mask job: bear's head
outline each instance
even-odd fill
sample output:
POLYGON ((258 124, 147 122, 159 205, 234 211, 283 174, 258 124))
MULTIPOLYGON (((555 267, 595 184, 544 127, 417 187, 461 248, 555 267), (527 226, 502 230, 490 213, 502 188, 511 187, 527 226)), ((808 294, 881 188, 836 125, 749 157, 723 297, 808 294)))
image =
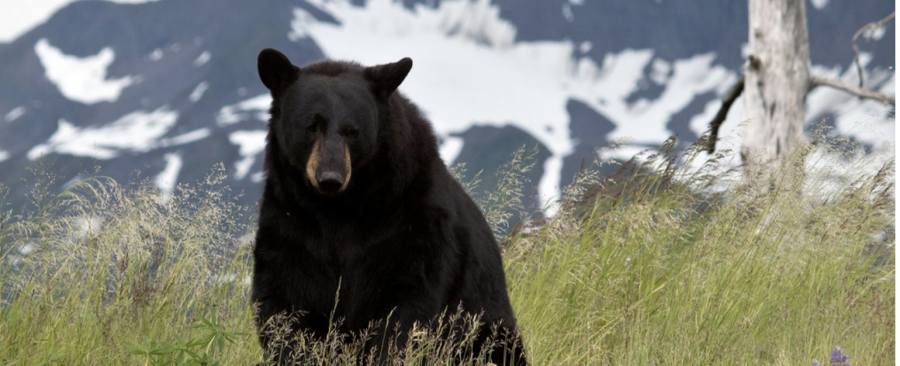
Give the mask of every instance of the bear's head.
POLYGON ((335 196, 345 191, 351 183, 354 168, 362 167, 376 152, 379 126, 380 110, 386 107, 390 97, 405 78, 412 66, 412 59, 404 58, 397 62, 369 67, 347 62, 324 61, 301 67, 294 66, 286 56, 274 49, 265 49, 258 55, 258 71, 262 82, 270 90, 273 100, 271 113, 269 143, 276 143, 280 154, 284 158, 315 192, 324 196, 335 196))

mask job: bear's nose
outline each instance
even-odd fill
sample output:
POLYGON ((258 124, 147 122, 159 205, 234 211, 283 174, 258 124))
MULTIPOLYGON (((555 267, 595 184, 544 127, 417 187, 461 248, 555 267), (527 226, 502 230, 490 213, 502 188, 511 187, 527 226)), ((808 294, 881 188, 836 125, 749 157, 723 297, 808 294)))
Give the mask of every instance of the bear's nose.
POLYGON ((317 175, 317 182, 320 189, 323 193, 335 193, 339 191, 342 187, 344 183, 344 178, 341 174, 332 171, 328 171, 317 175))

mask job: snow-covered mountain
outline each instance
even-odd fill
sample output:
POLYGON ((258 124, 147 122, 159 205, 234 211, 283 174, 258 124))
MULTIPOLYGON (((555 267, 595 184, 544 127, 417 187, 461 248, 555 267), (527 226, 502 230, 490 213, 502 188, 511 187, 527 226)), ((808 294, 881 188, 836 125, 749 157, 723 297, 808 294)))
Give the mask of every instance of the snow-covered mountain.
MULTIPOLYGON (((616 139, 628 142, 611 157, 627 157, 643 149, 656 147, 672 133, 689 143, 706 130, 724 95, 740 74, 748 30, 746 1, 691 2, 670 0, 492 0, 277 0, 262 2, 244 0, 74 1, 62 7, 69 0, 42 0, 53 5, 44 13, 28 10, 36 24, 5 31, 10 41, 0 44, 0 183, 12 188, 9 201, 15 202, 29 190, 29 168, 50 163, 61 187, 85 176, 97 166, 100 173, 124 181, 148 178, 166 192, 178 183, 199 181, 219 161, 226 165, 230 186, 250 204, 260 196, 265 125, 270 98, 256 76, 256 54, 264 47, 278 48, 299 65, 326 57, 376 64, 411 56, 416 64, 400 90, 420 106, 433 123, 442 142, 441 153, 447 163, 467 162, 468 171, 493 172, 520 145, 539 146, 538 163, 530 178, 542 201, 556 197, 584 160, 593 160, 594 149, 616 139)), ((893 1, 811 0, 807 6, 814 73, 856 81, 850 39, 857 29, 894 11, 893 1)), ((872 147, 894 142, 893 109, 821 88, 809 95, 809 121, 829 120, 836 130, 872 147)), ((895 33, 892 22, 861 44, 869 87, 894 95, 895 33)), ((735 104, 721 134, 737 147, 741 102, 735 104)), ((15 18, 15 7, 8 6, 1 18, 15 18)))

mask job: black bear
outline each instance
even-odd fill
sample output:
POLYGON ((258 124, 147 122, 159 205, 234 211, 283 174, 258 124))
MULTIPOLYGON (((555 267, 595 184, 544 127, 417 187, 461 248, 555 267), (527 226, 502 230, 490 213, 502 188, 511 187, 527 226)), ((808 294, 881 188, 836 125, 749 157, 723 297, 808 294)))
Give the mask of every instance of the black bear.
MULTIPOLYGON (((390 336, 402 344, 412 323, 427 324, 445 312, 451 313, 459 308, 470 314, 482 314, 482 325, 471 351, 477 355, 492 330, 509 336, 488 350, 490 361, 498 365, 522 365, 526 363, 509 298, 499 248, 482 213, 448 171, 440 157, 433 129, 414 105, 396 90, 413 66, 409 57, 394 63, 368 67, 349 62, 323 61, 298 68, 277 50, 265 49, 258 55, 258 75, 273 97, 264 164, 266 176, 253 255, 252 302, 258 307, 256 320, 263 349, 272 349, 270 333, 262 330, 269 319, 279 314, 295 314, 289 322, 291 329, 322 338, 328 331, 332 319, 341 319, 339 331, 347 335, 364 329, 377 320, 388 322, 368 347, 377 347, 390 336)), ((288 360, 293 345, 289 342, 275 357, 288 360)))

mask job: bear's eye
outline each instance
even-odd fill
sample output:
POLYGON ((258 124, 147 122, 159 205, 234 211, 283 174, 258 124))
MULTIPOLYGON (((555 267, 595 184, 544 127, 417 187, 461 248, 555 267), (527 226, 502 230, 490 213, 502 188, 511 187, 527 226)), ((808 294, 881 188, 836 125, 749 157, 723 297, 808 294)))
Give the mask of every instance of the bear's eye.
POLYGON ((317 129, 315 124, 309 125, 311 126, 306 127, 306 131, 310 133, 315 133, 317 129))
POLYGON ((346 127, 342 129, 341 128, 340 134, 346 137, 357 137, 359 132, 355 129, 351 127, 346 127))

